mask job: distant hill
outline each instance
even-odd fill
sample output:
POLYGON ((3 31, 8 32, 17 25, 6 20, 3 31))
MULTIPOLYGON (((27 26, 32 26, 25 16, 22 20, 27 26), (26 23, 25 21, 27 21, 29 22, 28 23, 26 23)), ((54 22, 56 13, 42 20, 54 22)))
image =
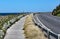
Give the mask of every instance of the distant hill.
POLYGON ((59 5, 52 11, 52 15, 56 16, 59 15, 60 15, 60 5, 59 5))

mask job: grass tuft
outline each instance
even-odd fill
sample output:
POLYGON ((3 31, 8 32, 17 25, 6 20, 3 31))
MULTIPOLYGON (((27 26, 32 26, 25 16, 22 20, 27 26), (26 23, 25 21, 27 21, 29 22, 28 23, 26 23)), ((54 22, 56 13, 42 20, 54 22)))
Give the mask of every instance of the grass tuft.
POLYGON ((47 39, 44 35, 44 34, 40 28, 33 23, 32 18, 32 13, 31 15, 27 15, 26 19, 25 20, 24 28, 24 32, 26 39, 47 39))

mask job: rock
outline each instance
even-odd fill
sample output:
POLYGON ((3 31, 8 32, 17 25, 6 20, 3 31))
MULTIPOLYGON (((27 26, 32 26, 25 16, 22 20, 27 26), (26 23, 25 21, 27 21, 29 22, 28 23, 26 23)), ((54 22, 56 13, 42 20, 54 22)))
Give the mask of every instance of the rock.
POLYGON ((9 23, 4 23, 3 26, 2 30, 3 29, 8 29, 6 28, 10 27, 10 25, 11 25, 9 21, 7 22, 9 23))
POLYGON ((10 22, 13 23, 16 21, 16 18, 12 19, 11 18, 10 22))
POLYGON ((8 22, 8 26, 12 25, 11 24, 9 20, 8 22))
POLYGON ((2 38, 4 34, 3 30, 0 30, 0 38, 2 38))
POLYGON ((7 29, 8 25, 9 24, 5 23, 4 22, 2 30, 3 29, 7 29))
POLYGON ((20 19, 23 15, 19 16, 16 18, 20 19))

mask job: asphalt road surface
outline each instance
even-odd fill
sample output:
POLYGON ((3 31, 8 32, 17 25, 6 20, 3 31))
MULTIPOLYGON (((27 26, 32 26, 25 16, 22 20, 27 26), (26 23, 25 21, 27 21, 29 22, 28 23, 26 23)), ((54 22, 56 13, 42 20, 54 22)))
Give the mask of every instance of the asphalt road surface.
POLYGON ((54 33, 59 34, 60 34, 60 17, 52 16, 51 13, 41 13, 39 14, 35 14, 35 16, 37 16, 40 21, 48 28, 52 30, 54 33))
POLYGON ((7 31, 6 35, 4 39, 25 39, 25 37, 23 33, 23 29, 22 31, 25 20, 26 17, 21 18, 18 22, 17 22, 10 27, 7 31))

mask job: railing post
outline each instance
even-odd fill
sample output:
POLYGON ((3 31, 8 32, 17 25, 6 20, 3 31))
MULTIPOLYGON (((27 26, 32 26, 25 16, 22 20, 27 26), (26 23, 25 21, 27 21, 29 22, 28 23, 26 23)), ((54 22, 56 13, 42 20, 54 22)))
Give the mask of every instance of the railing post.
POLYGON ((60 34, 58 34, 58 39, 60 39, 60 34))
POLYGON ((48 39, 50 39, 50 35, 48 30, 47 32, 48 36, 48 39))

